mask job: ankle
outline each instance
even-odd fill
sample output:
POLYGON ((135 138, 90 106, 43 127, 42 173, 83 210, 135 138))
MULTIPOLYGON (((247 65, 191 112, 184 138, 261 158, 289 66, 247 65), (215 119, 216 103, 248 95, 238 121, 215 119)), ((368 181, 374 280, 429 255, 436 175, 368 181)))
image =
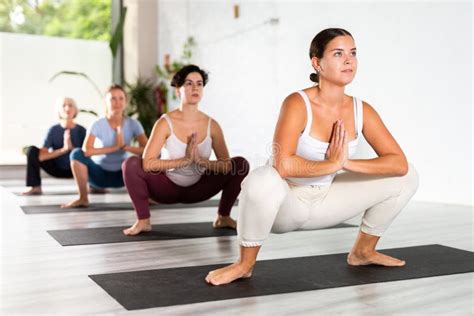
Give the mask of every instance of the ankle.
POLYGON ((358 247, 352 249, 351 253, 357 256, 367 257, 375 253, 375 249, 367 247, 358 247))
POLYGON ((150 219, 151 218, 148 218, 144 219, 138 219, 137 222, 138 224, 149 225, 151 224, 150 219))
POLYGON ((244 271, 242 272, 247 272, 252 271, 255 265, 256 261, 245 261, 239 260, 238 264, 241 268, 244 271))

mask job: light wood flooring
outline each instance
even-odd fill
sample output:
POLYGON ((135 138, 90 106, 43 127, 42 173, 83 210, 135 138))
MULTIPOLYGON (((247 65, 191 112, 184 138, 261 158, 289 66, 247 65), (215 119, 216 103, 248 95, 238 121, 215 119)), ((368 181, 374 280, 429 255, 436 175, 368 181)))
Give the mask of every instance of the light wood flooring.
MULTIPOLYGON (((304 292, 211 302, 134 311, 127 311, 89 278, 90 274, 200 265, 232 262, 239 255, 235 236, 228 237, 139 242, 62 247, 45 231, 56 229, 119 226, 133 223, 135 216, 134 212, 96 212, 26 215, 20 209, 19 205, 50 204, 61 203, 72 199, 74 195, 22 197, 16 196, 10 192, 23 190, 23 174, 14 172, 13 176, 5 176, 0 182, 0 186, 1 254, 1 315, 30 315, 43 314, 72 315, 76 314, 187 315, 324 315, 344 314, 351 315, 436 314, 473 315, 473 273, 304 292)), ((379 248, 391 248, 430 244, 439 244, 473 251, 473 207, 411 201, 379 243, 379 248)), ((272 235, 262 249, 259 256, 260 260, 347 252, 351 247, 358 228, 345 228, 272 235)), ((213 220, 216 212, 213 208, 178 209, 152 211, 152 223, 174 223, 213 220)), ((73 190, 73 181, 44 178, 43 183, 44 190, 73 190)), ((91 195, 91 201, 102 202, 129 201, 128 194, 91 195)), ((359 218, 355 218, 348 222, 359 224, 359 218)), ((237 207, 232 214, 236 217, 237 207)))

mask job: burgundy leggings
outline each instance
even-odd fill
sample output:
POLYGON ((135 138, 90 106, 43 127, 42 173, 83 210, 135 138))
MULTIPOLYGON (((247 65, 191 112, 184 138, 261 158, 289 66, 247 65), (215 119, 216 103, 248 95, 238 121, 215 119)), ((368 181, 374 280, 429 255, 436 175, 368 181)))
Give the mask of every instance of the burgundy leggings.
POLYGON ((202 175, 199 181, 193 185, 188 187, 183 187, 174 183, 168 178, 164 172, 154 173, 145 172, 142 167, 142 158, 134 156, 127 159, 123 162, 122 167, 124 181, 139 219, 146 219, 150 217, 149 204, 149 198, 157 202, 165 204, 182 203, 194 203, 207 200, 222 190, 222 194, 219 205, 218 214, 224 216, 229 216, 231 209, 237 198, 241 190, 241 183, 247 175, 249 171, 249 163, 242 157, 235 157, 231 159, 232 163, 232 171, 226 174, 209 172, 202 175))

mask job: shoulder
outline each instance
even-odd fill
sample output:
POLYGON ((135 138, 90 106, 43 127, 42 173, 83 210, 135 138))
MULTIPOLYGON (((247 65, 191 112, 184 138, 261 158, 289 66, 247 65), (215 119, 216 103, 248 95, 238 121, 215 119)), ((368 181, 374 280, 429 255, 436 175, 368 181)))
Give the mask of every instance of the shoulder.
POLYGON ((86 130, 86 128, 79 124, 75 124, 77 125, 72 129, 79 131, 80 132, 85 132, 86 130))
POLYGON ((130 117, 125 117, 124 120, 124 124, 135 126, 137 125, 141 125, 140 121, 134 118, 130 117))
POLYGON ((166 113, 162 114, 161 118, 167 117, 171 119, 179 119, 179 114, 178 110, 174 110, 170 111, 166 113))
POLYGON ((378 116, 378 114, 374 107, 365 101, 360 100, 360 101, 362 104, 362 109, 364 113, 364 116, 366 117, 375 116, 373 115, 378 116))
POLYGON ((107 119, 104 117, 103 117, 96 119, 92 124, 92 126, 96 125, 101 126, 99 125, 103 125, 107 123, 107 119))
POLYGON ((49 128, 49 131, 57 131, 62 129, 62 128, 61 124, 58 123, 53 125, 49 128))
POLYGON ((62 128, 60 124, 56 124, 51 126, 50 127, 47 132, 48 137, 54 137, 53 135, 59 134, 58 135, 63 133, 62 128))
MULTIPOLYGON (((164 133, 169 134, 171 131, 168 123, 166 117, 167 117, 167 113, 163 113, 155 122, 154 125, 153 130, 158 132, 159 133, 164 133)), ((168 118, 169 120, 169 115, 168 118)))
POLYGON ((104 117, 96 120, 91 124, 90 129, 91 132, 96 133, 106 129, 108 123, 106 118, 104 117))
POLYGON ((296 92, 294 92, 286 97, 283 101, 281 108, 281 114, 290 115, 295 115, 299 116, 301 115, 304 117, 306 114, 306 107, 305 102, 303 98, 300 93, 296 92))

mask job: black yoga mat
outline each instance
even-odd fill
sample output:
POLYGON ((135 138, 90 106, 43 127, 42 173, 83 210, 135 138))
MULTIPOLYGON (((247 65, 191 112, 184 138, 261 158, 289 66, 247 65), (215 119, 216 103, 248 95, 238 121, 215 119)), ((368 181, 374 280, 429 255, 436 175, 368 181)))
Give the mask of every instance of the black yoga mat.
MULTIPOLYGON (((72 212, 80 212, 103 211, 133 211, 133 205, 129 202, 122 202, 118 203, 91 203, 88 208, 83 207, 75 208, 62 209, 59 204, 51 205, 34 205, 20 206, 25 214, 59 213, 72 212)), ((179 203, 175 204, 156 204, 150 205, 150 209, 154 210, 159 209, 176 209, 185 208, 208 207, 217 207, 219 204, 219 200, 215 199, 211 199, 202 202, 189 204, 183 204, 179 203)), ((233 205, 237 205, 237 202, 233 205)))
MULTIPOLYGON (((51 230, 47 232, 63 246, 99 244, 126 242, 162 240, 209 237, 228 236, 236 235, 236 231, 232 229, 214 229, 211 222, 201 222, 197 223, 157 224, 152 226, 153 231, 144 233, 134 236, 125 236, 122 231, 129 226, 117 227, 108 227, 81 229, 57 230, 51 230)), ((331 228, 359 227, 357 226, 343 223, 331 228)))
POLYGON ((347 253, 294 258, 258 261, 251 278, 239 280, 225 286, 212 286, 207 284, 204 279, 208 272, 225 265, 211 265, 118 273, 92 275, 88 276, 128 310, 132 310, 221 300, 323 289, 383 282, 421 278, 470 272, 474 272, 474 253, 440 245, 425 245, 412 247, 381 250, 382 253, 405 259, 407 263, 406 267, 358 266, 349 266, 346 262, 347 253))

